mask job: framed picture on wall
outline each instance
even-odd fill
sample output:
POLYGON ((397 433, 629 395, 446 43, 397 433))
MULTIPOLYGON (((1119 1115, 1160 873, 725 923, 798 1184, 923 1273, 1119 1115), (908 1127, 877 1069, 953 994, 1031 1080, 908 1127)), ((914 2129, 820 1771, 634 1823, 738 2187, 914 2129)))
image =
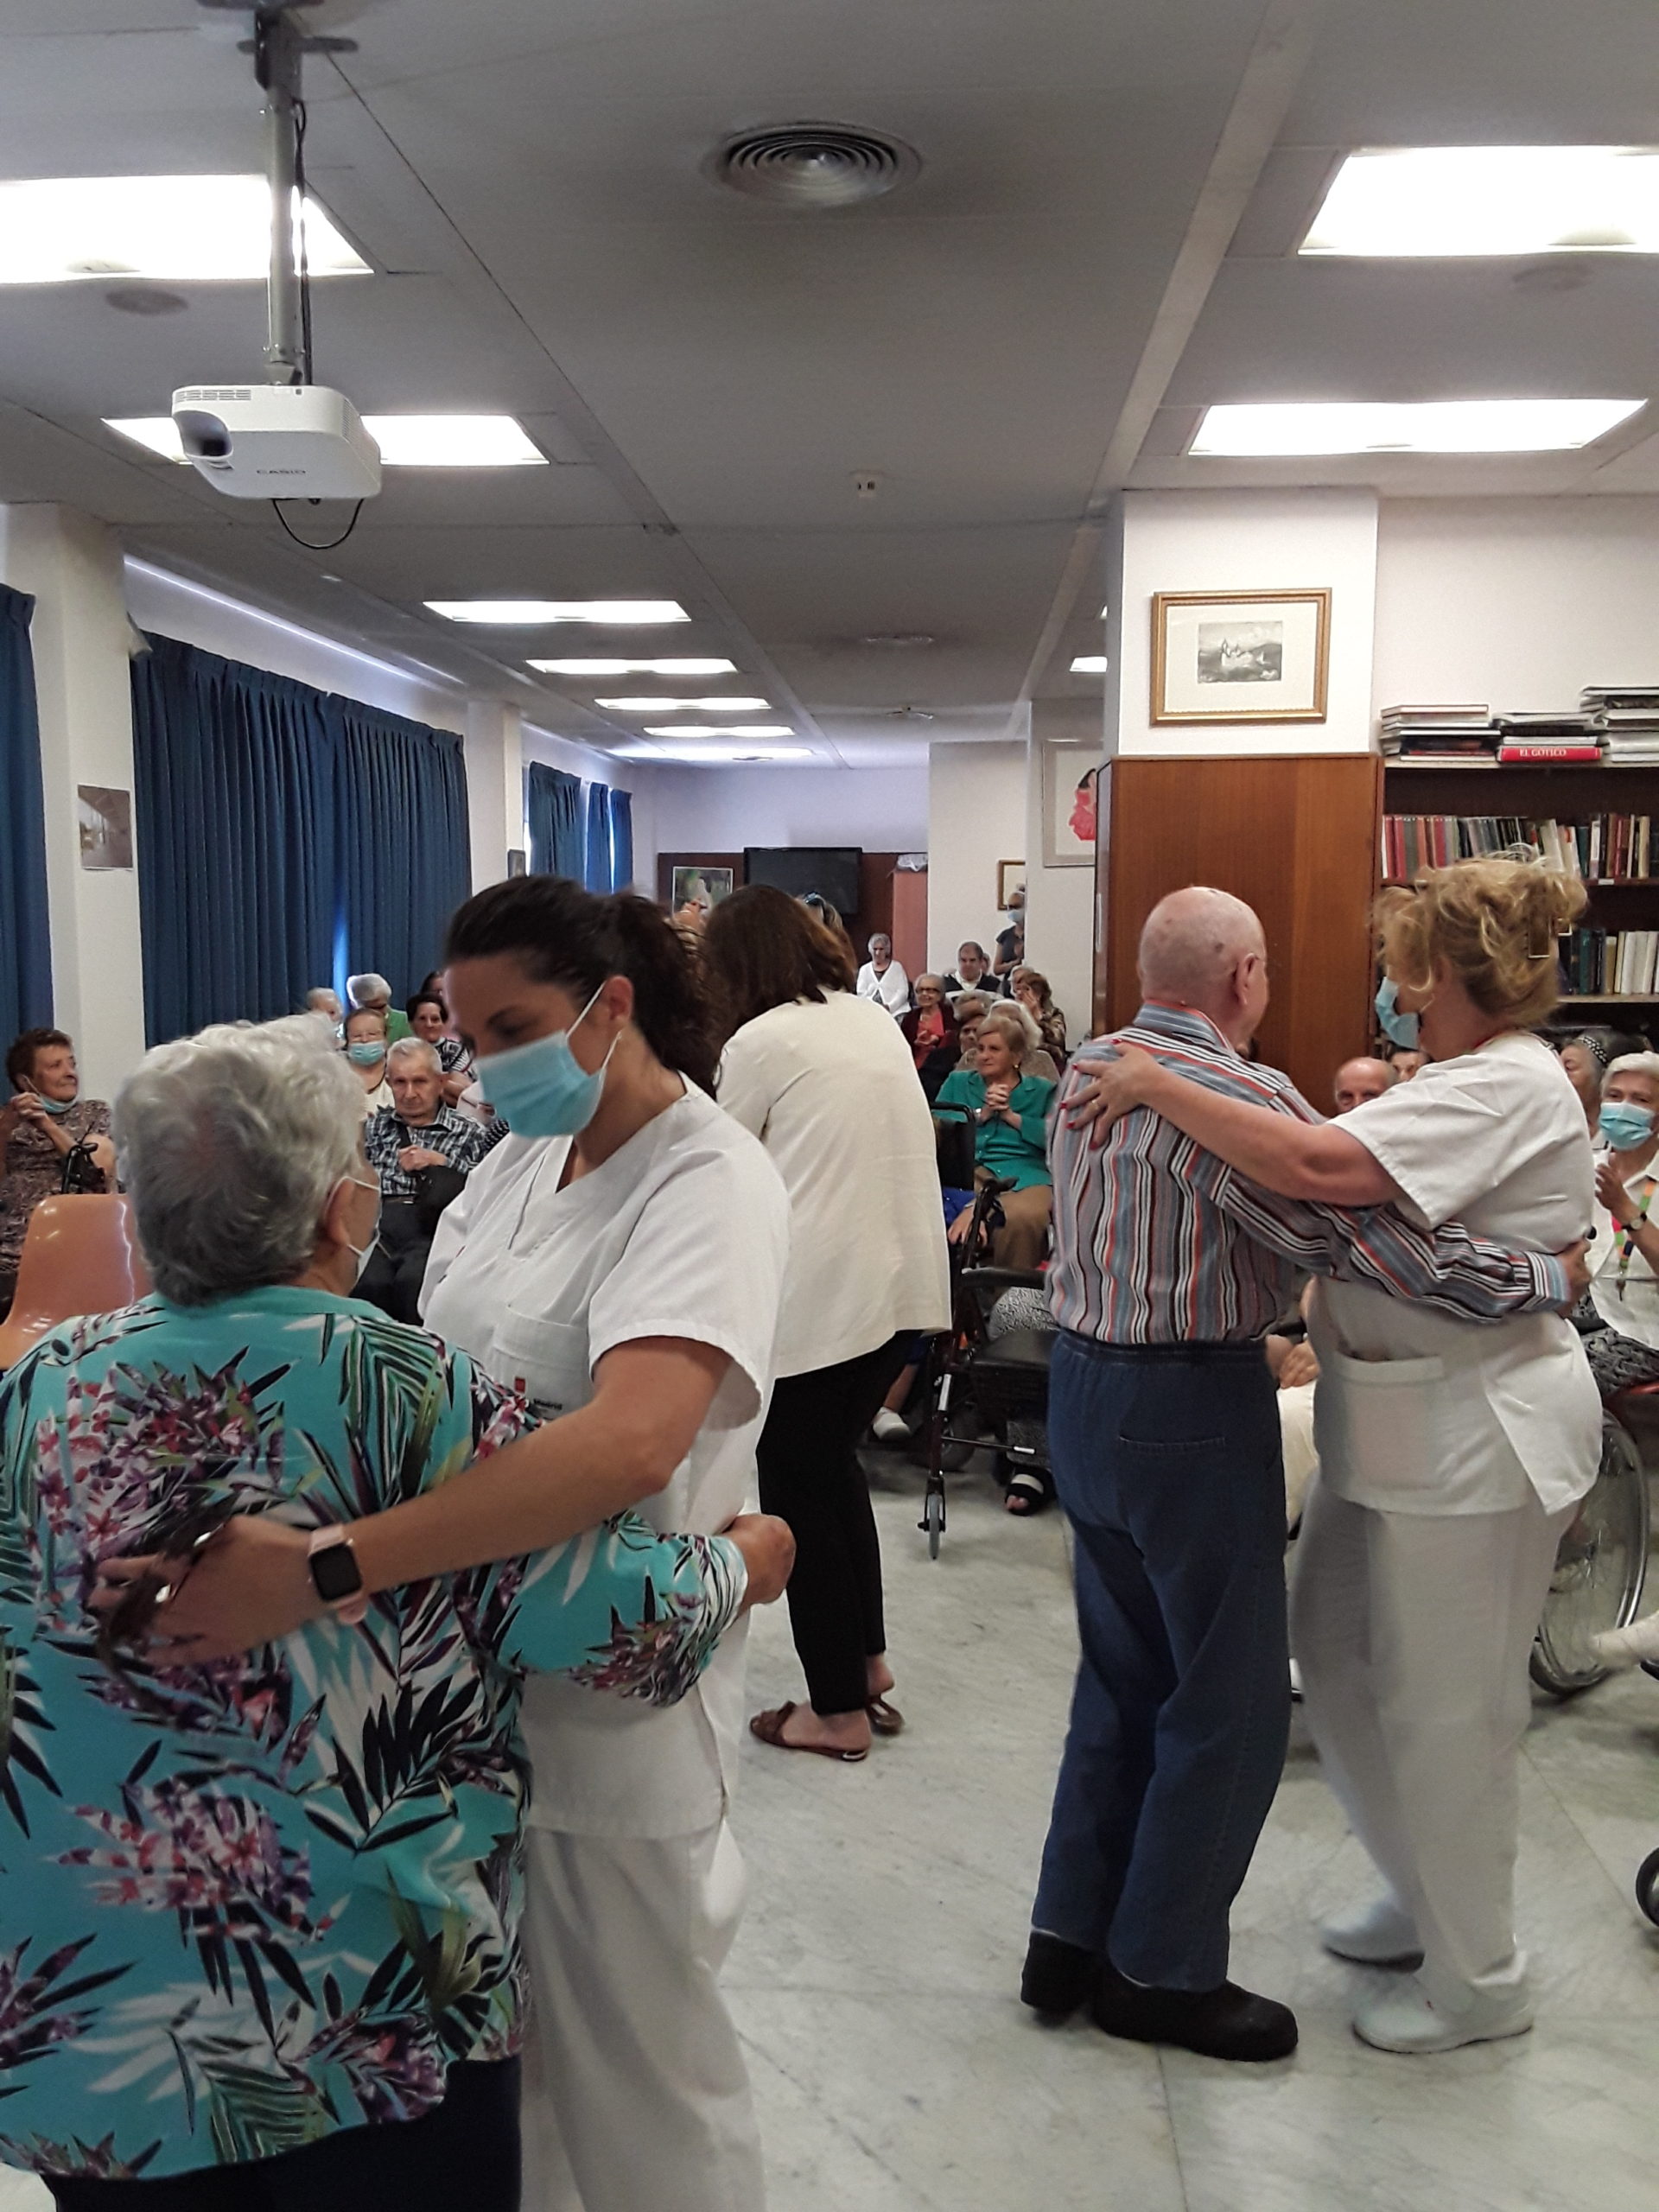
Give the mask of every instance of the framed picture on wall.
POLYGON ((671 913, 677 917, 689 906, 696 906, 705 914, 733 892, 734 872, 731 868, 699 865, 676 866, 672 873, 671 913))
POLYGON ((89 871, 124 870, 134 868, 130 793, 125 790, 79 785, 77 791, 77 816, 80 866, 89 871))
POLYGON ((1098 781, 1102 762, 1099 750, 1093 746, 1058 740, 1044 741, 1041 753, 1042 798, 1044 825, 1044 863, 1047 866, 1093 866, 1096 856, 1098 781))
POLYGON ((1331 590, 1319 588, 1224 593, 1162 593, 1153 595, 1151 721, 1155 726, 1324 721, 1327 709, 1331 590))
POLYGON ((1023 893, 1026 889, 1027 866, 1023 860, 1003 860, 997 863, 997 888, 996 905, 998 912, 1007 912, 1011 895, 1017 891, 1023 893))

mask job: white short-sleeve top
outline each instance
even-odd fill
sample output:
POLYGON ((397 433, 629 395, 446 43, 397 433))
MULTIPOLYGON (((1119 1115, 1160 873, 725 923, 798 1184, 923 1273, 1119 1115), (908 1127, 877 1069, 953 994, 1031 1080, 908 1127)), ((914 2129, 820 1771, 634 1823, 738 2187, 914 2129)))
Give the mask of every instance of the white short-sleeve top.
MULTIPOLYGON (((1338 1495, 1378 1509, 1431 1514, 1505 1511, 1524 1503, 1529 1485, 1552 1512, 1580 1497, 1592 1483, 1599 1457, 1600 1403, 1578 1334, 1563 1316, 1542 1313, 1476 1325, 1358 1284, 1320 1283, 1312 1330, 1322 1367, 1315 1413, 1323 1478, 1338 1495)), ((1474 1233, 1512 1248, 1556 1251, 1586 1235, 1594 1214, 1592 1154, 1582 1108, 1555 1055, 1535 1036, 1506 1032, 1468 1054, 1427 1065, 1415 1077, 1344 1115, 1340 1125, 1370 1153, 1403 1192, 1404 1211, 1430 1228, 1456 1218, 1474 1233)))
MULTIPOLYGON (((1592 1277, 1592 1296, 1598 1315, 1613 1329, 1649 1348, 1659 1349, 1659 1279, 1645 1257, 1598 1200, 1595 1217, 1597 1234, 1589 1255, 1592 1277)), ((1636 1207, 1659 1224, 1659 1179, 1653 1172, 1658 1161, 1624 1179, 1626 1190, 1636 1207)))
POLYGON ((949 1268, 931 1115, 911 1052, 897 1024, 874 1002, 835 991, 823 1001, 801 1001, 772 1009, 741 1027, 728 1043, 717 1081, 720 1104, 760 1140, 788 1191, 791 1217, 791 1250, 776 1350, 778 1376, 791 1376, 857 1358, 902 1332, 938 1332, 950 1325, 949 1268))
MULTIPOLYGON (((593 1368, 613 1347, 646 1337, 679 1338, 716 1346, 732 1361, 689 1454, 665 1490, 636 1509, 658 1529, 714 1533, 753 1497, 755 1446, 772 1388, 773 1340, 789 1245, 789 1201, 764 1150, 702 1092, 691 1088, 595 1170, 559 1188, 571 1140, 508 1137, 484 1159, 440 1221, 421 1300, 426 1325, 552 1419, 588 1401, 593 1368)), ((745 1624, 729 1631, 695 1689, 667 1711, 544 1676, 527 1681, 521 1724, 535 1774, 530 1824, 577 1834, 663 1838, 712 1827, 734 1789, 741 1731, 745 1624)))

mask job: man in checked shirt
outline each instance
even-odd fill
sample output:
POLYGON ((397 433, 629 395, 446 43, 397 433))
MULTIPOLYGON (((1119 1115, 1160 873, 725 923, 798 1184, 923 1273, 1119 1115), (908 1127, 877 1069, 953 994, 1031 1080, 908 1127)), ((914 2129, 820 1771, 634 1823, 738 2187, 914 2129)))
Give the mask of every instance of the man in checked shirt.
MULTIPOLYGON (((1480 1322, 1573 1306, 1587 1279, 1581 1244, 1557 1255, 1504 1251, 1450 1224, 1427 1233, 1387 1206, 1356 1211, 1290 1200, 1252 1185, 1157 1116, 1136 1110, 1094 1139, 1086 1056, 1111 1049, 1104 1039, 1073 1060, 1052 1130, 1054 1255, 1048 1290, 1059 1331, 1051 1370, 1049 1437, 1058 1493, 1073 1528, 1081 1661, 1036 1900, 1021 1995, 1040 2014, 1061 2017, 1086 2004, 1107 2033, 1242 2061, 1282 2058, 1296 2047, 1290 2008, 1228 1982, 1229 1915, 1275 1792, 1288 1738, 1289 1695, 1283 1560, 1285 1507, 1275 1395, 1262 1341, 1307 1272, 1359 1281, 1480 1322)), ((1319 1120, 1284 1076, 1243 1058, 1268 1004, 1265 938, 1255 912, 1229 893, 1195 887, 1167 896, 1147 918, 1139 952, 1143 1005, 1125 1036, 1214 1090, 1309 1121, 1319 1120)))

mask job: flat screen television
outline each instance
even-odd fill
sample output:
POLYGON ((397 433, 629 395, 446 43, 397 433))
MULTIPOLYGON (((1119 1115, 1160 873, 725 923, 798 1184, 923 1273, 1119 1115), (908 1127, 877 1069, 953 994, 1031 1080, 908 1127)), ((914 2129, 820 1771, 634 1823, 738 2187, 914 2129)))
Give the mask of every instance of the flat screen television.
POLYGON ((747 848, 744 855, 746 883, 770 885, 798 898, 816 891, 843 916, 856 915, 859 905, 859 878, 861 848, 747 848))

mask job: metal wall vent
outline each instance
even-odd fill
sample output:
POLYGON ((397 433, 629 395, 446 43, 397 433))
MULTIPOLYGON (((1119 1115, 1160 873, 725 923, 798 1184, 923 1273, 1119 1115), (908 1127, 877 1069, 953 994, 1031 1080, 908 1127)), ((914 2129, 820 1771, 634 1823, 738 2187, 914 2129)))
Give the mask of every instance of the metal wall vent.
POLYGON ((903 142, 859 129, 827 123, 801 122, 738 134, 716 149, 705 165, 705 172, 715 181, 747 195, 775 203, 809 208, 838 207, 880 196, 920 173, 921 156, 903 142))

